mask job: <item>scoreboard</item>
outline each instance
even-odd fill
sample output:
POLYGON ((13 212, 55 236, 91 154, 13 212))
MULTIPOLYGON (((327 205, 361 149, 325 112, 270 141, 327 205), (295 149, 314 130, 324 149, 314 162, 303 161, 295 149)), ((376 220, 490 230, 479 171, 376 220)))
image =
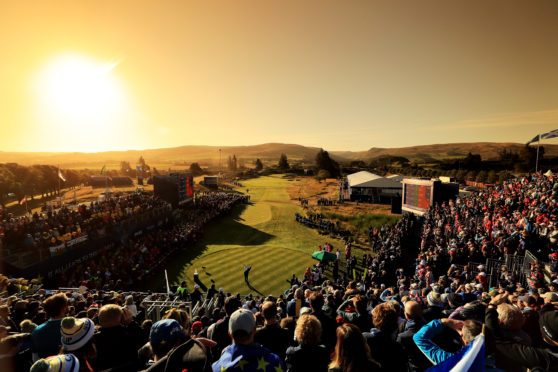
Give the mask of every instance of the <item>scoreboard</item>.
POLYGON ((427 210, 431 204, 432 186, 428 185, 424 185, 408 184, 405 190, 405 197, 404 204, 408 206, 424 210, 427 210))
POLYGON ((193 176, 189 173, 172 173, 167 176, 154 176, 154 195, 163 199, 172 204, 173 207, 189 202, 193 196, 193 176))
POLYGON ((422 215, 435 203, 441 203, 456 198, 459 193, 459 185, 456 183, 447 183, 436 180, 405 179, 403 182, 402 207, 402 211, 410 212, 415 214, 422 215))

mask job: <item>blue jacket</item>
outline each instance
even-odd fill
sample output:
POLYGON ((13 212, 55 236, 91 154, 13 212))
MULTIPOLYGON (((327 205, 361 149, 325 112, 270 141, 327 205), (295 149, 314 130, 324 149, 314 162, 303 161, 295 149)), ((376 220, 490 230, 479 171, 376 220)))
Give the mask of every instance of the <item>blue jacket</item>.
POLYGON ((432 341, 433 338, 444 330, 444 326, 440 319, 436 319, 422 327, 418 332, 414 334, 413 339, 417 346, 431 362, 435 365, 439 364, 453 356, 454 354, 446 351, 442 349, 432 341))
POLYGON ((258 371, 263 372, 281 372, 285 371, 284 365, 279 357, 257 343, 253 343, 249 345, 243 345, 234 343, 224 350, 219 360, 212 364, 212 368, 214 372, 220 372, 224 371, 231 372, 254 372, 258 371))

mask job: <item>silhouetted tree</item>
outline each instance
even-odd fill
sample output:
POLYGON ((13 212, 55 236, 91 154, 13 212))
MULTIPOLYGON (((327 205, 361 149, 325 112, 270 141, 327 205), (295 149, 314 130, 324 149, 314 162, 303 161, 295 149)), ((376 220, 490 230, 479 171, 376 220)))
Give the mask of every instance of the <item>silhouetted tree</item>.
POLYGON ((279 168, 284 171, 288 170, 290 167, 288 162, 287 155, 284 153, 282 153, 280 157, 280 159, 278 165, 279 168))
POLYGON ((150 166, 148 165, 143 157, 144 156, 140 156, 138 162, 141 168, 146 172, 150 170, 150 166))
POLYGON ((328 171, 331 177, 338 177, 340 174, 340 168, 338 163, 331 159, 328 152, 320 149, 316 156, 316 167, 319 173, 320 170, 324 170, 328 171))
POLYGON ((259 158, 257 160, 256 158, 255 165, 255 170, 258 171, 262 170, 263 168, 263 164, 259 158))
POLYGON ((205 172, 203 170, 197 162, 195 162, 190 165, 189 169, 192 174, 192 175, 197 176, 201 175, 205 172))
POLYGON ((123 175, 130 175, 130 173, 132 170, 132 169, 129 162, 125 161, 121 161, 120 164, 120 170, 123 175))

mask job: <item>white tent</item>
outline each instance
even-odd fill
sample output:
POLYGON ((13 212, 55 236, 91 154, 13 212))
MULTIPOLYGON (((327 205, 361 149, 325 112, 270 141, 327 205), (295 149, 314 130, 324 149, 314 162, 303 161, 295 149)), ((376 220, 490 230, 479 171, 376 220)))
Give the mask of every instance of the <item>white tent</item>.
POLYGON ((377 175, 366 171, 361 171, 347 176, 349 187, 370 188, 401 188, 402 186, 400 181, 395 180, 377 175))

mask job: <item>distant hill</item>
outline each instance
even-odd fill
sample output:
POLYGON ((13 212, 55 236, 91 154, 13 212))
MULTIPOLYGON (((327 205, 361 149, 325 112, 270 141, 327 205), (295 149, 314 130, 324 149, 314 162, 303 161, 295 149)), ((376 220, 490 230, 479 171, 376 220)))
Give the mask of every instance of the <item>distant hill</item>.
MULTIPOLYGON (((277 162, 282 152, 286 153, 289 160, 307 163, 313 163, 319 148, 292 144, 269 143, 260 145, 244 146, 184 146, 169 148, 89 153, 4 152, 0 151, 0 163, 13 162, 25 165, 38 164, 46 164, 59 165, 66 168, 93 168, 105 165, 118 168, 120 161, 129 161, 133 167, 141 155, 148 163, 157 166, 188 165, 192 162, 199 162, 203 165, 217 165, 219 161, 219 149, 221 149, 222 165, 226 164, 228 157, 234 154, 242 161, 249 163, 258 158, 265 162, 277 162)), ((463 143, 441 144, 396 148, 372 148, 366 151, 330 151, 331 156, 338 161, 362 160, 367 162, 376 157, 383 155, 403 156, 412 161, 422 163, 442 159, 464 157, 470 152, 474 154, 480 154, 483 160, 496 159, 499 152, 505 148, 514 151, 518 151, 525 145, 517 143, 505 143, 480 142, 476 143, 463 143)), ((545 156, 558 157, 558 145, 545 145, 545 156)))
MULTIPOLYGON (((475 154, 480 154, 483 160, 490 160, 497 159, 499 154, 504 148, 508 151, 519 152, 525 144, 513 143, 476 142, 478 143, 461 143, 437 144, 397 148, 372 148, 367 151, 357 153, 352 156, 344 156, 352 160, 362 160, 366 161, 382 155, 402 156, 407 158, 411 161, 415 161, 421 163, 437 160, 465 157, 469 152, 475 154)), ((552 145, 544 144, 545 156, 552 157, 558 156, 558 145, 552 145)))
POLYGON ((189 164, 193 162, 199 162, 206 165, 211 164, 218 164, 220 155, 224 167, 229 156, 235 155, 238 159, 249 162, 259 158, 263 161, 272 161, 277 162, 282 153, 286 153, 289 160, 296 161, 313 162, 319 148, 291 144, 268 143, 259 145, 247 146, 184 146, 169 148, 121 151, 111 151, 95 153, 49 153, 39 152, 35 153, 5 152, 0 151, 0 163, 13 162, 25 165, 38 164, 53 164, 68 168, 90 168, 105 165, 114 167, 119 165, 120 161, 129 161, 133 167, 142 155, 148 164, 165 165, 189 164))

